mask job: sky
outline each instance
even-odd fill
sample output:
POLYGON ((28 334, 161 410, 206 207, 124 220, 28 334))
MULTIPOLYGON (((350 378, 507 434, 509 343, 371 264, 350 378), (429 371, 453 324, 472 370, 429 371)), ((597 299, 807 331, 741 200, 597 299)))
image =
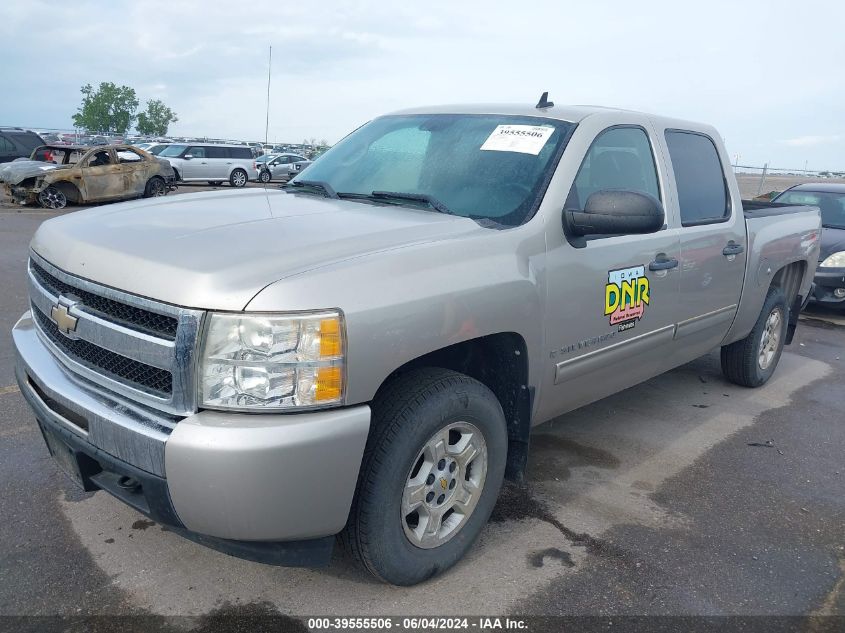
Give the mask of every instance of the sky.
POLYGON ((106 0, 1 0, 0 17, 0 124, 39 128, 68 128, 81 100, 80 86, 106 81, 133 86, 140 100, 161 99, 179 114, 170 134, 264 141, 269 49, 272 45, 269 141, 300 142, 306 137, 333 142, 377 115, 412 106, 472 102, 535 102, 544 90, 554 102, 621 107, 711 123, 720 130, 733 160, 746 165, 845 171, 845 3, 834 0, 735 0, 731 2, 690 0, 592 0, 588 2, 439 0, 391 2, 383 0, 321 1, 106 0))

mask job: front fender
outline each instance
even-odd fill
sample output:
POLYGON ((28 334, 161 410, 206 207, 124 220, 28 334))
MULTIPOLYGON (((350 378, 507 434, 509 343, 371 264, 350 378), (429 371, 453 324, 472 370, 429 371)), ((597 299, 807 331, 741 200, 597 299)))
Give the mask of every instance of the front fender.
POLYGON ((536 257, 544 252, 544 237, 524 226, 509 230, 479 229, 469 237, 463 236, 382 251, 313 270, 278 281, 261 291, 246 307, 247 311, 288 311, 339 308, 344 314, 347 331, 347 405, 369 402, 385 379, 397 368, 428 353, 471 339, 503 332, 515 332, 525 340, 529 361, 529 383, 539 384, 542 332, 543 294, 536 270, 536 257))

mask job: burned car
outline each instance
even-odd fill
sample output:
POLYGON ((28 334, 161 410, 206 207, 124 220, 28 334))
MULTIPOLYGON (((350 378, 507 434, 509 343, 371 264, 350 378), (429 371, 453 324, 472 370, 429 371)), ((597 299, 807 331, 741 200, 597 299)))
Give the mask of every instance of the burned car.
POLYGON ((140 149, 126 145, 116 145, 91 147, 59 145, 44 145, 35 149, 28 160, 20 159, 0 167, 0 181, 11 199, 20 204, 38 203, 43 208, 62 209, 69 203, 94 203, 141 197, 152 197, 164 195, 175 185, 175 174, 169 162, 158 158, 140 149))

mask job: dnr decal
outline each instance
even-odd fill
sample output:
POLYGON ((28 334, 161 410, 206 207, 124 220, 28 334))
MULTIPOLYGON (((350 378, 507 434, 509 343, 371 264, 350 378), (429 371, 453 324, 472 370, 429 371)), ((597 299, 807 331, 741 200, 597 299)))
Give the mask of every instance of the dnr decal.
POLYGON ((608 281, 605 288, 605 316, 609 316, 609 325, 618 325, 618 331, 621 332, 633 328, 644 315, 645 307, 650 303, 650 294, 649 280, 645 275, 645 266, 636 266, 628 268, 613 270, 608 272, 608 281))

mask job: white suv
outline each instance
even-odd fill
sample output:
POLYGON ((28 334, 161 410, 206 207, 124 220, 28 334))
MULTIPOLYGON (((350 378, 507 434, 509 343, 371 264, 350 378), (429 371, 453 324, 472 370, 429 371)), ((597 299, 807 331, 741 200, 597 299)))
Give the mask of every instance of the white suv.
POLYGON ((240 145, 206 144, 173 144, 163 150, 158 157, 168 159, 176 173, 176 181, 187 182, 206 181, 210 184, 221 184, 225 179, 234 187, 242 187, 250 180, 257 180, 259 174, 255 167, 253 154, 250 146, 240 145))

